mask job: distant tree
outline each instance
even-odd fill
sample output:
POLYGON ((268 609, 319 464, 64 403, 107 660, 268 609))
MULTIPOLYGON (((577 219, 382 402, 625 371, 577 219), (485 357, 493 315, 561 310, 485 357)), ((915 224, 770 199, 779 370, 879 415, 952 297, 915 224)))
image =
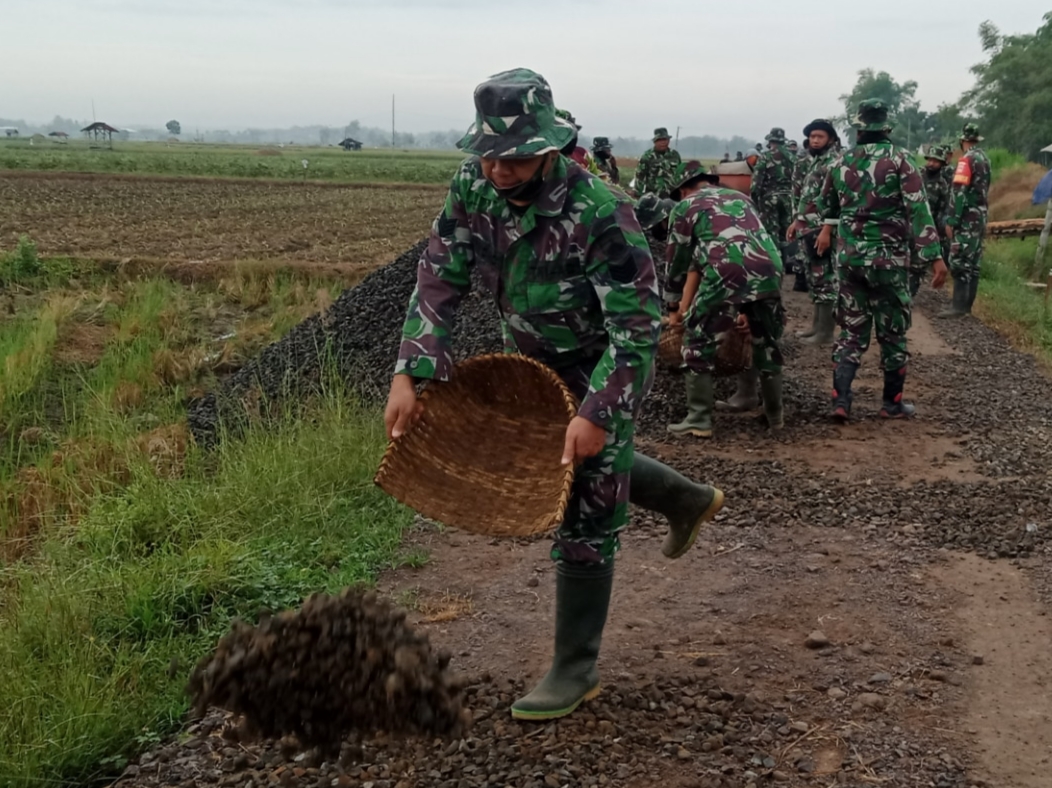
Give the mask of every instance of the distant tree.
POLYGON ((871 67, 859 71, 855 85, 850 93, 839 96, 844 108, 844 114, 835 120, 854 138, 850 125, 861 101, 873 98, 884 100, 895 127, 891 139, 897 144, 912 147, 918 142, 927 142, 930 134, 926 113, 922 112, 915 98, 918 82, 910 80, 899 84, 887 71, 876 72, 871 67))
POLYGON ((977 79, 976 85, 962 97, 962 106, 975 112, 979 117, 989 145, 1007 148, 1037 161, 1040 149, 1052 143, 1052 12, 1048 12, 1036 33, 1006 36, 990 21, 981 24, 978 33, 987 60, 971 68, 977 79))
POLYGON ((176 136, 181 134, 181 126, 179 122, 175 120, 171 120, 167 122, 166 127, 169 133, 176 136))

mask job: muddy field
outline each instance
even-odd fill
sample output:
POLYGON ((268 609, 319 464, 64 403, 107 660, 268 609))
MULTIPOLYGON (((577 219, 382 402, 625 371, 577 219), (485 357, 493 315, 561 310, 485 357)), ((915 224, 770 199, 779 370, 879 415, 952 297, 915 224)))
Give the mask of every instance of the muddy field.
MULTIPOLYGON (((828 351, 787 341, 787 431, 773 440, 748 415, 719 417, 713 442, 667 440, 663 425, 682 410, 679 378, 660 376, 641 425, 640 448, 728 491, 728 507, 683 560, 668 563, 659 553, 664 526, 638 510, 626 534, 601 658, 605 693, 567 720, 539 726, 511 721, 509 702, 543 675, 549 662, 553 573, 545 542, 487 540, 420 524, 410 542, 431 554, 427 567, 388 573, 379 590, 416 610, 411 619, 454 656, 451 668, 471 678, 466 697, 477 725, 453 741, 354 735, 336 759, 297 754, 283 742, 231 743, 225 716, 216 711, 191 725, 184 738, 150 753, 129 769, 120 786, 176 784, 473 788, 487 785, 754 788, 764 785, 1042 788, 1048 784, 1052 699, 1047 681, 1052 664, 1052 629, 1046 615, 1052 592, 1048 467, 1052 412, 1042 396, 1048 381, 1035 363, 974 319, 946 325, 930 319, 944 297, 925 291, 910 336, 914 357, 906 393, 918 403, 919 419, 890 424, 878 420, 880 378, 872 351, 857 382, 856 423, 838 428, 827 421, 828 351)), ((794 329, 802 325, 810 307, 800 294, 786 293, 794 329)))
POLYGON ((217 262, 249 260, 337 264, 367 268, 386 262, 419 238, 439 210, 445 191, 438 186, 354 185, 207 179, 171 179, 69 174, 7 173, 0 181, 0 250, 13 248, 22 234, 34 239, 43 254, 111 260, 139 260, 173 262, 217 262))

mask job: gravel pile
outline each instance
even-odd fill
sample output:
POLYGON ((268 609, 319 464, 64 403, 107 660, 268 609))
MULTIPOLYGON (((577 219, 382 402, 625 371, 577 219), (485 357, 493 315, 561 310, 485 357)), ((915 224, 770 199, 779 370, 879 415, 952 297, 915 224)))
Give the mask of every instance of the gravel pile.
POLYGON ((212 705, 243 717, 245 734, 250 738, 292 735, 305 746, 335 752, 350 731, 383 731, 441 735, 458 733, 470 726, 470 715, 461 707, 461 686, 447 671, 449 653, 433 654, 427 637, 415 633, 405 622, 405 612, 376 597, 348 589, 339 596, 314 595, 299 609, 264 618, 256 627, 239 621, 221 641, 213 654, 202 659, 193 673, 189 688, 199 717, 212 705))
MULTIPOLYGON (((247 416, 260 412, 260 402, 274 404, 286 398, 295 399, 314 388, 329 365, 368 402, 381 403, 385 401, 397 355, 406 308, 415 284, 417 265, 427 242, 422 241, 389 264, 372 273, 358 285, 345 291, 324 314, 312 316, 291 330, 284 338, 264 349, 260 355, 222 383, 221 387, 192 403, 188 415, 189 427, 199 446, 214 446, 221 425, 235 431, 243 425, 247 416)), ((499 321, 492 297, 481 291, 477 282, 460 306, 454 332, 454 349, 458 359, 502 349, 499 321)))

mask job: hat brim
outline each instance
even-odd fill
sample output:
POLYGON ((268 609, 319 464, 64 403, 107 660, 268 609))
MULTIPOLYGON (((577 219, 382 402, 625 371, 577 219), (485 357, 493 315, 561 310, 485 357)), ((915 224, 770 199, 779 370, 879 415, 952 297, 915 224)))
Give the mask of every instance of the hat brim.
POLYGON ((857 131, 864 132, 882 132, 889 133, 895 128, 890 122, 876 123, 871 123, 867 124, 856 121, 851 124, 857 131))
POLYGON ((984 141, 984 137, 980 135, 976 136, 966 136, 962 135, 960 138, 960 141, 976 142, 980 142, 984 141))
POLYGON ((718 174, 703 172, 698 172, 685 179, 670 190, 670 195, 674 199, 679 200, 682 189, 699 181, 705 181, 713 185, 719 185, 720 179, 718 174))
POLYGON ((486 158, 525 158, 544 154, 553 150, 561 150, 578 134, 574 125, 557 117, 553 126, 538 134, 529 137, 513 134, 498 134, 479 129, 477 124, 473 124, 457 144, 457 148, 468 154, 486 158))
POLYGON ((670 140, 672 139, 671 135, 664 135, 662 136, 656 136, 652 138, 652 142, 656 142, 660 140, 670 140))
POLYGON ((803 130, 803 136, 808 137, 815 131, 823 131, 832 137, 840 138, 835 128, 830 123, 822 122, 814 122, 807 125, 803 130))

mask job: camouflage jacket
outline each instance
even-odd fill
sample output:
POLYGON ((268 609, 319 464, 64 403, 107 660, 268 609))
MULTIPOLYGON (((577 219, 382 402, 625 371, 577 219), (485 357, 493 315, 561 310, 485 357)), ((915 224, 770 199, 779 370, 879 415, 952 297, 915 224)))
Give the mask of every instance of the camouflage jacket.
POLYGON ((526 209, 513 209, 483 176, 478 158, 467 159, 454 177, 444 207, 433 226, 429 244, 419 263, 416 286, 408 307, 395 373, 447 381, 453 366, 451 339, 455 307, 470 288, 470 268, 477 267, 485 288, 494 296, 504 327, 506 349, 533 357, 562 373, 586 367, 590 376, 579 414, 600 426, 606 426, 614 412, 635 413, 650 379, 659 331, 660 312, 653 259, 629 201, 617 197, 598 179, 564 157, 559 157, 538 198, 526 209))
POLYGON ((813 159, 808 155, 797 157, 794 166, 792 181, 792 190, 793 204, 794 208, 799 202, 802 192, 803 187, 807 174, 811 167, 813 159))
POLYGON ((655 149, 650 149, 640 158, 635 177, 636 181, 636 192, 640 194, 653 193, 662 198, 669 197, 674 177, 681 162, 680 154, 674 150, 670 149, 663 153, 658 153, 655 149))
POLYGON ((907 151, 886 142, 858 146, 846 151, 830 168, 817 202, 818 213, 825 223, 839 226, 838 264, 879 268, 907 267, 914 253, 917 260, 931 264, 941 256, 941 246, 926 198, 922 177, 907 151))
POLYGON ((794 219, 805 224, 808 229, 819 228, 823 221, 819 214, 817 204, 829 171, 841 154, 839 146, 831 145, 826 151, 817 156, 809 156, 809 166, 804 177, 799 194, 794 204, 794 219))
POLYGON ((751 185, 751 193, 754 203, 758 204, 771 195, 780 194, 789 195, 792 191, 794 170, 797 159, 785 145, 781 144, 770 147, 762 152, 753 169, 751 185))
POLYGON ((599 172, 600 177, 612 184, 617 185, 621 182, 616 158, 612 155, 604 158, 595 154, 594 159, 599 172))
POLYGON ((950 183, 945 176, 946 165, 934 173, 925 168, 923 171, 925 188, 929 206, 935 226, 941 238, 945 227, 949 209, 950 183))
POLYGON ((688 272, 694 267, 701 272, 702 280, 699 290, 699 301, 705 301, 705 291, 728 290, 734 294, 727 302, 737 304, 780 297, 782 261, 776 245, 767 232, 755 207, 741 192, 721 187, 706 187, 690 198, 679 202, 673 209, 669 218, 670 229, 666 253, 668 269, 667 301, 674 303, 681 299, 688 272))
POLYGON ((983 150, 975 146, 962 156, 954 172, 952 196, 947 224, 955 228, 978 227, 985 227, 988 210, 988 196, 991 180, 991 165, 989 159, 983 150))

